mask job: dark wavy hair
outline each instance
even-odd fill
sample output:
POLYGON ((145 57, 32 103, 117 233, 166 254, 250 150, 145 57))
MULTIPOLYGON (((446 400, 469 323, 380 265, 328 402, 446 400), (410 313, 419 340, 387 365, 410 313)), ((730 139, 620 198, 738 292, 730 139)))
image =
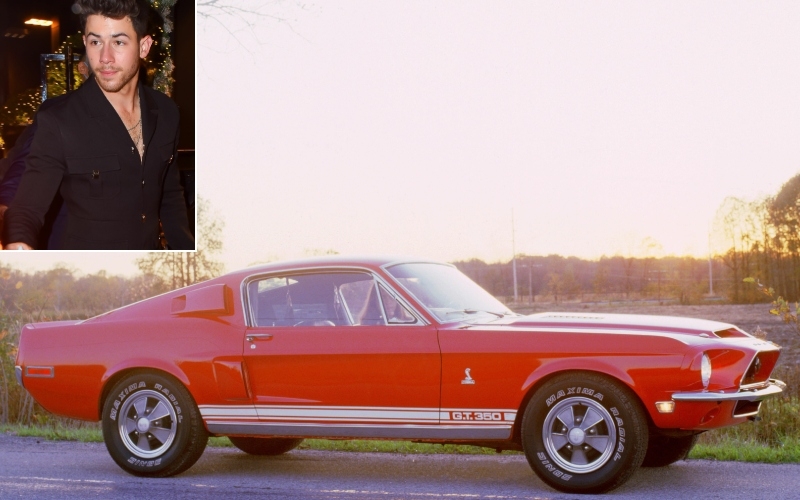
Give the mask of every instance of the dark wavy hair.
POLYGON ((77 0, 76 3, 80 9, 80 17, 81 29, 85 33, 87 18, 91 15, 99 15, 113 19, 121 19, 128 17, 131 19, 135 32, 140 39, 147 34, 149 11, 149 6, 146 0, 77 0))

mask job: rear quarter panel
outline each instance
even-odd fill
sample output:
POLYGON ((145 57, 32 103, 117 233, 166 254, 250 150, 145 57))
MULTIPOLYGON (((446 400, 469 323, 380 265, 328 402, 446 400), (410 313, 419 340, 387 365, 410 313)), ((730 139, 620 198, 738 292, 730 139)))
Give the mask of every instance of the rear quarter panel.
POLYGON ((103 393, 126 372, 135 369, 145 369, 165 372, 180 380, 189 390, 198 404, 215 404, 224 399, 224 388, 218 383, 214 368, 215 361, 219 361, 217 372, 230 383, 231 375, 235 380, 237 363, 241 363, 243 327, 218 318, 160 316, 157 318, 125 319, 116 321, 102 318, 81 324, 48 326, 48 324, 26 325, 21 336, 18 363, 23 366, 51 366, 55 369, 53 378, 38 378, 23 376, 24 386, 40 404, 50 412, 67 417, 86 420, 99 420, 103 393))

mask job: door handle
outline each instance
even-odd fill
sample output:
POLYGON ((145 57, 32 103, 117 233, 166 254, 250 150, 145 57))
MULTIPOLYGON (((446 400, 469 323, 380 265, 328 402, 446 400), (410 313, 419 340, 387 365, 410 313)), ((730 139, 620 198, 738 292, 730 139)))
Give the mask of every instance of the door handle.
POLYGON ((262 341, 267 341, 272 339, 273 335, 271 334, 247 334, 245 339, 249 342, 262 341))

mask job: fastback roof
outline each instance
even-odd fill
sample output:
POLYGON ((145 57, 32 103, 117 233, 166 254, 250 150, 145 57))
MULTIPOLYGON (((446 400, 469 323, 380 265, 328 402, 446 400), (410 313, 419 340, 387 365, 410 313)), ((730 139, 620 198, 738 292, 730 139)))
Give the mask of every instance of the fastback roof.
POLYGON ((346 267, 363 267, 371 269, 377 269, 388 264, 407 262, 422 262, 441 263, 428 259, 403 256, 352 256, 333 255, 286 261, 265 264, 254 266, 228 273, 227 276, 242 276, 286 270, 292 270, 300 268, 333 267, 339 266, 346 267))

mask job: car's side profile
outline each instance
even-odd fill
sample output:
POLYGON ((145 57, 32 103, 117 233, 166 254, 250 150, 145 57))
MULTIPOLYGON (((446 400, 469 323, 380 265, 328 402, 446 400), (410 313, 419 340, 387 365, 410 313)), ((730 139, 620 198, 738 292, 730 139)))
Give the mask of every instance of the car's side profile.
POLYGON ((600 492, 619 486, 641 465, 662 466, 684 458, 702 431, 746 422, 758 413, 762 399, 781 392, 780 382, 769 379, 781 349, 725 323, 678 318, 593 314, 516 315, 450 265, 423 261, 340 257, 269 265, 236 272, 85 320, 25 325, 21 337, 16 369, 19 381, 48 411, 73 418, 101 421, 110 456, 127 472, 144 476, 169 476, 186 470, 201 456, 209 435, 227 435, 240 450, 257 455, 281 454, 296 447, 304 437, 395 439, 443 443, 461 443, 524 451, 533 470, 548 484, 563 491, 600 492))

